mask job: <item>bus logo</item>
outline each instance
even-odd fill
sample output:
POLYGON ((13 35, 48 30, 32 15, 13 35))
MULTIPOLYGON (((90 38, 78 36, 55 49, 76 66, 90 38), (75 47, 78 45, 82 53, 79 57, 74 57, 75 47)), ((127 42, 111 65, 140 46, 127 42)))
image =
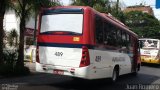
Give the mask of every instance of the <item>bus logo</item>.
POLYGON ((101 60, 101 56, 96 56, 96 57, 95 61, 98 62, 102 61, 101 60))

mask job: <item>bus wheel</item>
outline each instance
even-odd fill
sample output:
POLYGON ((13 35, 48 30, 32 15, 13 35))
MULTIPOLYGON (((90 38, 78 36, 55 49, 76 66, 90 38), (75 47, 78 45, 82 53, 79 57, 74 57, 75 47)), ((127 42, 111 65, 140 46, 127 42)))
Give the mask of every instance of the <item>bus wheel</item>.
POLYGON ((119 68, 117 67, 115 67, 112 74, 112 79, 111 77, 112 81, 112 82, 116 82, 118 78, 119 74, 119 68))
POLYGON ((137 76, 138 72, 138 68, 136 68, 136 71, 132 73, 133 76, 137 76))
POLYGON ((137 76, 139 69, 140 71, 140 66, 139 64, 136 68, 135 72, 132 73, 134 74, 132 75, 137 76))

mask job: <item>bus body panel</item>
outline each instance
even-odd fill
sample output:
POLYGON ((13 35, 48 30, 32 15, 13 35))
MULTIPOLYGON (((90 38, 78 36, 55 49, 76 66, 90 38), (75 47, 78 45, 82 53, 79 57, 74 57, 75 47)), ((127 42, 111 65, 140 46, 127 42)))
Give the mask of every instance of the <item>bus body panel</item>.
POLYGON ((132 61, 128 54, 114 52, 106 50, 100 51, 102 50, 94 50, 94 57, 93 55, 95 63, 94 65, 97 67, 97 70, 98 68, 100 72, 102 68, 102 73, 106 75, 102 75, 102 76, 106 76, 107 75, 103 72, 105 72, 105 68, 108 69, 109 67, 109 71, 106 72, 111 73, 108 75, 112 75, 112 72, 115 66, 115 65, 119 65, 120 67, 120 72, 119 70, 120 74, 119 72, 120 75, 124 74, 131 73, 131 61, 132 61), (101 60, 97 60, 96 62, 96 59, 98 56, 101 57, 101 60))

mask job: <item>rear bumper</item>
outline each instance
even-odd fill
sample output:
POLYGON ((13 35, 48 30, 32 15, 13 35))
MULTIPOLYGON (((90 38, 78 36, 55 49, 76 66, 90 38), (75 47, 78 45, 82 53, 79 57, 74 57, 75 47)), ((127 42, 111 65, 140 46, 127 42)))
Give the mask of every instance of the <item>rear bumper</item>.
POLYGON ((160 64, 160 60, 150 59, 142 59, 141 62, 144 63, 151 63, 156 64, 160 64))
POLYGON ((89 68, 89 66, 85 67, 79 67, 81 68, 77 67, 73 67, 59 66, 47 65, 41 64, 36 62, 36 71, 39 72, 47 73, 54 74, 54 70, 60 70, 65 72, 62 74, 58 74, 60 75, 64 75, 68 76, 81 78, 86 79, 91 79, 89 76, 89 72, 87 72, 89 68))

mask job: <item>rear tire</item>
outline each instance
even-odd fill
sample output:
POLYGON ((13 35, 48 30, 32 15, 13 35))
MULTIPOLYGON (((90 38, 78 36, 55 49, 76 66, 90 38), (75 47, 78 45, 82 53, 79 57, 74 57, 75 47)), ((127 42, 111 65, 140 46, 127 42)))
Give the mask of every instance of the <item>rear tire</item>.
POLYGON ((137 69, 136 71, 132 73, 133 76, 137 76, 138 72, 137 69))
POLYGON ((140 66, 139 64, 136 68, 135 72, 131 73, 135 76, 137 76, 139 69, 140 71, 140 66))
POLYGON ((115 67, 112 74, 111 80, 114 84, 116 82, 119 76, 119 71, 118 67, 115 67))

